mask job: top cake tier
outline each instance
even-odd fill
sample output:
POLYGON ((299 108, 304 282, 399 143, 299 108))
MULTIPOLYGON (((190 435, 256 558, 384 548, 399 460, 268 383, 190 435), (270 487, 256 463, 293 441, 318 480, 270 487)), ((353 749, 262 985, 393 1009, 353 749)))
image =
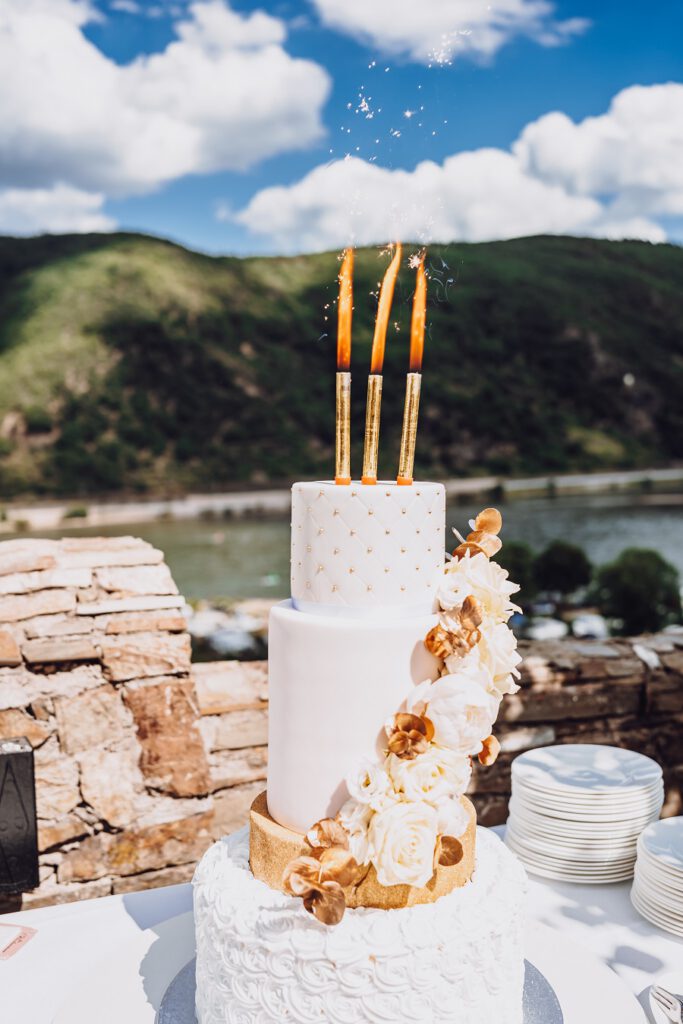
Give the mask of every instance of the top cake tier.
POLYGON ((388 611, 393 615, 430 613, 434 607, 438 575, 444 564, 445 550, 445 492, 442 484, 416 482, 409 486, 398 486, 390 481, 368 486, 353 482, 347 487, 324 481, 293 484, 292 493, 291 593, 294 607, 308 612, 329 613, 333 608, 346 615, 388 611))

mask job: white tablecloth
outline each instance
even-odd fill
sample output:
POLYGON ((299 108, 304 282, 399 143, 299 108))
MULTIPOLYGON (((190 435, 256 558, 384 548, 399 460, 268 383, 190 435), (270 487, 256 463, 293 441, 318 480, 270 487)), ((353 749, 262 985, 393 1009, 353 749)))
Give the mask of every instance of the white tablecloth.
MULTIPOLYGON (((37 934, 13 958, 0 963, 0 1024, 48 1024, 68 995, 75 982, 111 948, 126 942, 135 930, 149 928, 162 921, 191 909, 191 886, 184 885, 0 916, 0 923, 21 923, 37 929, 37 934)), ((656 979, 677 970, 683 973, 683 942, 647 923, 632 907, 628 897, 630 885, 588 886, 543 881, 530 875, 528 916, 557 930, 596 955, 619 975, 627 987, 638 997, 656 979)))

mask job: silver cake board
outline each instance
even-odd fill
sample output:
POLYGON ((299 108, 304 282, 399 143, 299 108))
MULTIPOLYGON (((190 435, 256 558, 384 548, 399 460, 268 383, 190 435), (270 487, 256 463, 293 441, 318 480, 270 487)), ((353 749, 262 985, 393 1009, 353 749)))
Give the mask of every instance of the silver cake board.
MULTIPOLYGON (((523 1002, 523 1024, 563 1024, 564 1019, 560 1005, 554 990, 543 974, 529 961, 525 959, 525 976, 523 1002)), ((195 1009, 195 958, 181 969, 170 984, 164 995, 156 1018, 157 1024, 197 1024, 195 1009)))

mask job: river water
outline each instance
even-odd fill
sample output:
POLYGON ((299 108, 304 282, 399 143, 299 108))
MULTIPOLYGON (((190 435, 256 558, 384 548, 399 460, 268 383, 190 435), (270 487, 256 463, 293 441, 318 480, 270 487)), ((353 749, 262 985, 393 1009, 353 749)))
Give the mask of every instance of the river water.
MULTIPOLYGON (((61 529, 60 534, 110 535, 127 533, 142 537, 163 550, 181 592, 189 598, 210 598, 287 597, 289 589, 289 523, 284 521, 238 519, 224 520, 203 520, 165 521, 95 529, 61 529)), ((683 494, 662 494, 580 496, 522 500, 518 499, 500 505, 504 520, 502 540, 523 540, 539 551, 552 539, 562 538, 582 546, 594 564, 610 561, 625 548, 633 546, 655 548, 677 567, 683 581, 683 494)), ((476 505, 450 503, 447 522, 465 534, 468 520, 482 507, 479 501, 476 505)))

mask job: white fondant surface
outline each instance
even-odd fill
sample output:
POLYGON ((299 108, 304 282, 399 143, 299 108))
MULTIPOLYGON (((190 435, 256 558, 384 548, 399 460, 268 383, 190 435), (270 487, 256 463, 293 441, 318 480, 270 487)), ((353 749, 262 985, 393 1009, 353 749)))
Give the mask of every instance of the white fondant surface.
POLYGON ((334 815, 349 796, 344 779, 358 770, 365 759, 377 760, 385 740, 383 724, 398 710, 413 687, 425 679, 438 677, 439 663, 424 647, 423 639, 437 619, 431 615, 388 621, 360 620, 308 614, 294 609, 289 601, 272 608, 269 626, 269 732, 267 796, 270 814, 284 826, 303 833, 321 818, 334 815))
POLYGON ((295 606, 303 610, 325 613, 332 609, 398 614, 433 611, 437 577, 445 562, 445 490, 442 484, 417 482, 410 486, 398 486, 393 482, 369 486, 354 482, 349 486, 337 486, 332 481, 295 483, 292 489, 291 592, 295 606))
POLYGON ((287 1020, 291 1024, 392 1024, 404 1020, 416 1024, 483 1024, 522 1024, 524 871, 494 833, 479 828, 477 838, 477 867, 471 883, 430 904, 395 910, 360 909, 347 911, 339 926, 327 928, 304 911, 301 901, 275 891, 253 877, 248 865, 248 832, 246 828, 214 844, 200 862, 193 881, 197 956, 196 972, 198 1024, 273 1024, 287 1020))

